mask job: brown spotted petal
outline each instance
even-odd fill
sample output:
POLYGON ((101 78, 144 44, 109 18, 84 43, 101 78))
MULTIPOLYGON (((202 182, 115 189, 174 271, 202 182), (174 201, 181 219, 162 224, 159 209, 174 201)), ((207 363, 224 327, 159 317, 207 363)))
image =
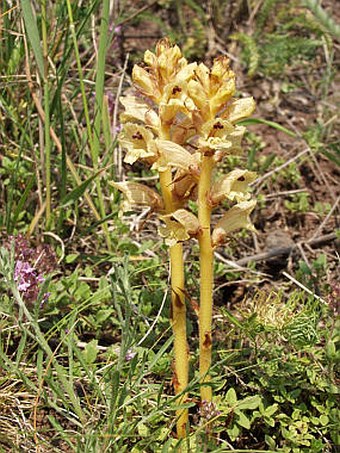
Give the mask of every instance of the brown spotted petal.
POLYGON ((128 151, 124 159, 125 163, 132 164, 138 160, 143 159, 152 162, 156 160, 158 156, 153 133, 145 127, 134 123, 126 123, 122 131, 119 135, 119 142, 122 147, 128 151))
POLYGON ((202 137, 199 138, 198 143, 199 148, 207 148, 213 150, 224 148, 229 149, 231 146, 231 142, 228 138, 233 131, 234 133, 234 129, 233 125, 226 120, 220 119, 219 118, 207 122, 204 124, 201 131, 202 137))
POLYGON ((228 121, 224 119, 218 118, 204 124, 202 128, 202 137, 199 138, 198 143, 199 148, 204 152, 208 150, 216 151, 220 151, 224 154, 238 154, 240 151, 241 140, 245 131, 245 128, 241 126, 234 126, 228 121))
POLYGON ((189 239, 197 235, 200 229, 200 225, 196 216, 190 212, 184 209, 178 209, 172 213, 160 217, 160 219, 164 221, 165 226, 159 228, 159 232, 161 236, 165 238, 166 245, 173 246, 178 242, 182 242, 189 239))
POLYGON ((182 82, 180 83, 173 83, 169 84, 165 87, 159 107, 159 115, 162 121, 166 123, 171 123, 179 111, 186 115, 188 115, 192 111, 196 109, 196 107, 192 99, 188 96, 186 86, 186 82, 182 82))
POLYGON ((213 231, 212 236, 212 242, 213 246, 218 246, 224 244, 231 232, 243 228, 245 228, 255 232, 255 229, 249 217, 256 204, 256 200, 251 200, 249 201, 245 201, 238 204, 229 209, 226 213, 219 221, 216 225, 213 231))
POLYGON ((150 207, 152 211, 161 211, 163 208, 163 201, 160 195, 154 190, 149 187, 139 183, 133 182, 111 182, 109 184, 124 194, 124 201, 122 204, 121 208, 123 212, 130 211, 137 207, 150 207))
POLYGON ((198 154, 192 154, 180 145, 171 141, 157 139, 156 144, 158 149, 159 157, 157 161, 153 164, 152 169, 161 172, 165 171, 171 167, 184 170, 193 169, 198 166, 198 154))
POLYGON ((226 198, 232 201, 237 200, 235 201, 239 202, 245 201, 249 199, 251 195, 248 191, 249 185, 256 177, 256 173, 246 170, 239 169, 235 169, 215 182, 212 188, 210 196, 210 200, 212 205, 216 205, 226 198))
POLYGON ((218 147, 214 155, 214 161, 218 162, 223 159, 224 155, 240 155, 242 152, 241 142, 246 129, 244 126, 240 126, 236 125, 231 133, 227 136, 225 140, 230 143, 230 146, 221 147, 223 146, 218 147))

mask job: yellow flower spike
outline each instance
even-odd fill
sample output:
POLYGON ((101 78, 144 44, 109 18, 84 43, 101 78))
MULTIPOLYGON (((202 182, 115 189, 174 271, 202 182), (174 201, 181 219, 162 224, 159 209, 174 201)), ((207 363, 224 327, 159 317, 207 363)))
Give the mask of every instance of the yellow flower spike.
POLYGON ((221 117, 226 119, 232 123, 234 123, 251 115, 254 111, 256 106, 253 97, 244 98, 235 100, 228 105, 221 115, 221 117))
POLYGON ((200 226, 198 220, 196 216, 190 212, 184 209, 179 209, 174 212, 166 215, 160 216, 160 219, 165 222, 165 226, 159 228, 159 232, 162 237, 166 238, 165 241, 167 245, 172 246, 178 242, 182 242, 191 238, 197 236, 200 230, 200 226))
POLYGON ((135 84, 143 94, 159 104, 164 88, 170 83, 179 83, 184 82, 191 78, 197 65, 196 63, 188 64, 186 59, 182 55, 180 48, 175 45, 171 45, 170 41, 165 38, 156 45, 156 53, 147 50, 144 55, 144 61, 148 68, 143 68, 137 65, 133 69, 132 77, 135 84))
POLYGON ((156 112, 152 110, 150 106, 137 97, 132 95, 128 95, 120 98, 120 103, 124 106, 125 110, 120 116, 121 123, 125 123, 133 121, 139 121, 144 123, 152 128, 155 132, 159 129, 160 125, 160 120, 156 112))
POLYGON ((149 187, 139 183, 133 182, 124 182, 118 183, 114 182, 110 182, 110 185, 123 193, 125 199, 121 206, 121 209, 123 212, 130 211, 134 208, 142 206, 150 207, 152 211, 162 211, 164 207, 163 201, 160 195, 155 191, 149 187))
POLYGON ((198 153, 194 154, 190 154, 185 148, 171 141, 167 140, 162 140, 156 139, 156 145, 158 150, 159 156, 158 160, 153 164, 152 169, 160 172, 164 172, 170 168, 170 167, 174 167, 179 169, 195 171, 193 170, 198 167, 199 157, 198 153))
POLYGON ((126 123, 122 131, 119 135, 119 139, 121 146, 127 150, 127 153, 124 159, 124 162, 131 164, 140 159, 144 159, 152 163, 158 158, 158 152, 152 132, 145 127, 134 123, 126 123))
POLYGON ((213 206, 216 205, 226 198, 232 201, 236 200, 238 202, 246 201, 251 197, 250 193, 248 192, 249 184, 256 179, 256 173, 246 170, 239 169, 235 169, 215 182, 212 188, 209 198, 210 202, 213 206))
POLYGON ((229 60, 225 57, 220 57, 216 59, 215 58, 213 66, 210 71, 202 62, 196 69, 193 79, 188 82, 188 91, 204 119, 208 120, 214 117, 232 97, 235 92, 235 75, 229 67, 229 60))
MULTIPOLYGON (((171 320, 174 336, 174 370, 173 383, 179 406, 187 401, 188 371, 188 350, 186 336, 186 312, 184 274, 183 242, 193 236, 197 237, 200 251, 200 289, 199 334, 200 362, 199 369, 201 402, 212 402, 212 390, 210 374, 212 343, 213 288, 214 284, 213 265, 213 247, 222 244, 230 233, 239 228, 254 229, 249 216, 256 202, 249 200, 248 184, 255 179, 255 174, 246 170, 236 169, 213 184, 213 176, 216 165, 224 156, 241 153, 241 141, 245 128, 234 123, 252 114, 254 107, 253 98, 234 100, 235 88, 235 75, 229 66, 229 60, 225 57, 216 58, 210 70, 205 64, 188 63, 178 46, 172 45, 168 39, 162 39, 156 46, 155 52, 146 51, 144 55, 144 66, 134 66, 132 77, 137 90, 147 99, 143 101, 136 97, 128 96, 122 100, 125 110, 121 117, 123 122, 128 122, 120 136, 120 143, 127 149, 126 162, 132 163, 139 159, 145 161, 159 172, 162 198, 149 188, 143 189, 139 186, 115 186, 125 194, 127 208, 138 202, 155 210, 163 209, 163 225, 160 230, 170 248, 171 298, 172 313, 171 320), (226 213, 211 233, 211 212, 213 207, 225 198, 238 203, 226 213), (189 198, 197 201, 198 218, 184 208, 189 198)), ((189 429, 188 408, 177 409, 177 434, 179 438, 185 438, 189 429)), ((210 424, 206 419, 207 432, 210 424)))
POLYGON ((187 61, 182 55, 180 48, 176 45, 172 45, 169 40, 165 38, 156 45, 157 67, 159 75, 163 82, 165 84, 173 81, 173 77, 185 66, 187 65, 187 61))
POLYGON ((243 228, 253 231, 255 231, 255 228, 251 222, 249 217, 256 204, 256 200, 252 200, 248 201, 245 201, 238 204, 229 209, 226 213, 219 221, 216 225, 212 233, 212 245, 215 247, 221 245, 225 243, 230 233, 236 230, 243 228))

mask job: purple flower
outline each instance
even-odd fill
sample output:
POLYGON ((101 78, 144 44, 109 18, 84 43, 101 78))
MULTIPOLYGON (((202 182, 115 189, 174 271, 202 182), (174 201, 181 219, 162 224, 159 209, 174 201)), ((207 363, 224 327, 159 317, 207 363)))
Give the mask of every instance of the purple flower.
POLYGON ((35 273, 35 269, 27 262, 19 260, 18 261, 17 259, 14 273, 14 277, 15 281, 18 281, 22 275, 26 275, 29 276, 34 274, 35 273))
MULTIPOLYGON (((38 274, 36 269, 27 261, 17 260, 15 266, 14 275, 14 279, 17 284, 17 287, 23 298, 27 302, 34 302, 38 297, 40 289, 40 285, 46 280, 41 274, 38 274)), ((44 299, 45 300, 46 295, 45 294, 44 299)))
MULTIPOLYGON (((44 274, 45 275, 55 269, 56 265, 56 257, 51 247, 47 245, 40 245, 34 248, 30 246, 29 242, 24 236, 20 235, 16 237, 9 237, 9 241, 7 243, 7 247, 10 248, 13 241, 14 243, 15 260, 14 281, 16 282, 18 291, 20 292, 23 299, 26 303, 31 304, 35 302, 38 298, 41 287, 45 280, 44 274)), ((50 294, 51 293, 44 293, 41 305, 46 302, 50 294)))
POLYGON ((20 283, 18 283, 18 290, 24 292, 25 292, 30 288, 31 284, 31 283, 23 281, 24 280, 20 280, 20 283))
POLYGON ((215 403, 210 401, 210 402, 203 400, 200 406, 199 413, 201 417, 205 420, 210 420, 217 417, 221 415, 221 411, 218 410, 215 403))
POLYGON ((130 361, 135 357, 136 353, 137 352, 132 351, 132 349, 129 349, 126 354, 125 357, 126 361, 130 361))

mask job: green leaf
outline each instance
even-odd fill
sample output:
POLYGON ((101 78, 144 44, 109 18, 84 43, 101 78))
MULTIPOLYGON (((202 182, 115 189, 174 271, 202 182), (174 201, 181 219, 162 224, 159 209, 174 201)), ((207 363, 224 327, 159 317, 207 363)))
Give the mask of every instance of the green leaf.
POLYGON ((65 207, 79 199, 85 192, 89 186, 97 177, 100 173, 106 170, 106 168, 100 170, 94 174, 74 189, 65 196, 61 201, 61 207, 65 207))
POLYGON ((237 327, 242 329, 242 324, 229 310, 225 309, 225 311, 226 315, 233 324, 237 327))
MULTIPOLYGON (((8 225, 8 230, 12 231, 16 223, 19 216, 23 211, 24 206, 27 200, 29 195, 31 194, 31 190, 35 181, 35 175, 33 175, 28 182, 24 191, 16 207, 12 216, 10 228, 9 227, 9 222, 8 225)), ((10 216, 7 218, 10 219, 10 216)))
POLYGON ((329 417, 326 415, 324 414, 320 416, 319 419, 322 426, 326 426, 329 422, 329 417))
POLYGON ((278 409, 278 405, 279 404, 275 403, 272 405, 267 407, 264 412, 264 415, 269 417, 273 415, 278 409))
POLYGON ((268 445, 270 449, 275 450, 276 448, 276 443, 274 439, 270 436, 266 434, 265 435, 265 441, 267 445, 268 445))
POLYGON ((276 426, 275 425, 275 420, 276 419, 272 418, 265 416, 264 419, 266 424, 272 427, 276 426))
POLYGON ((87 364, 93 364, 96 360, 98 353, 98 340, 94 339, 87 344, 83 353, 84 357, 85 360, 87 364))
POLYGON ((237 124, 241 125, 246 126, 254 124, 264 124, 271 127, 283 132, 292 137, 296 137, 297 136, 294 132, 275 122, 267 120, 260 118, 248 118, 250 119, 245 119, 238 122, 237 124))
POLYGON ((232 441, 233 441, 238 437, 240 433, 240 429, 237 424, 234 424, 232 428, 227 429, 228 434, 232 441))
POLYGON ((65 262, 68 264, 73 263, 79 256, 79 254, 78 253, 74 253, 72 254, 68 254, 65 258, 65 262))
POLYGON ((232 406, 236 404, 237 402, 237 396, 235 391, 234 388, 230 388, 227 393, 226 396, 226 401, 232 406))
POLYGON ((243 412, 238 412, 238 416, 237 421, 238 424, 246 429, 250 429, 250 421, 243 412))
POLYGON ((35 16, 33 12, 32 6, 32 2, 29 0, 21 0, 21 6, 25 25, 28 38, 31 44, 36 61, 41 78, 44 78, 44 63, 42 50, 40 42, 40 38, 35 16))
POLYGON ((238 403, 237 408, 240 409, 244 410, 245 409, 256 409, 259 405, 261 401, 261 400, 260 396, 256 395, 257 396, 249 397, 248 397, 239 402, 238 403))
POLYGON ((114 312, 113 308, 110 307, 108 308, 97 311, 95 319, 97 324, 101 324, 109 318, 114 312))

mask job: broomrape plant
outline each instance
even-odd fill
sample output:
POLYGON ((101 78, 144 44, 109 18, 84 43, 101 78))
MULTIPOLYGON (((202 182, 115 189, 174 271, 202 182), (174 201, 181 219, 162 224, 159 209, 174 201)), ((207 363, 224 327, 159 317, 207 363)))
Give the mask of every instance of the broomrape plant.
POLYGON ((135 182, 111 183, 124 194, 123 210, 130 210, 137 206, 146 206, 159 215, 162 225, 159 230, 169 248, 170 259, 172 311, 171 320, 174 336, 174 389, 181 407, 177 412, 177 437, 185 437, 188 427, 188 410, 184 407, 187 400, 189 350, 186 337, 186 316, 183 247, 183 242, 193 238, 198 240, 200 252, 199 354, 200 393, 202 405, 212 402, 212 392, 209 375, 209 369, 211 365, 213 289, 213 248, 224 244, 232 232, 241 228, 254 229, 249 216, 256 202, 250 199, 247 186, 256 178, 253 172, 237 168, 215 181, 214 171, 227 155, 241 155, 241 140, 246 128, 235 123, 253 113, 255 106, 253 98, 234 99, 235 89, 235 75, 229 66, 229 60, 223 56, 215 59, 211 68, 202 63, 188 63, 178 46, 170 44, 169 40, 163 39, 157 43, 155 53, 147 50, 144 55, 144 65, 134 65, 132 73, 135 92, 120 99, 125 109, 120 118, 124 128, 120 134, 120 144, 126 150, 125 163, 132 164, 139 160, 159 173, 160 192, 135 182), (232 205, 212 229, 211 222, 212 210, 226 200, 232 205), (197 203, 198 216, 189 210, 189 201, 197 203))

